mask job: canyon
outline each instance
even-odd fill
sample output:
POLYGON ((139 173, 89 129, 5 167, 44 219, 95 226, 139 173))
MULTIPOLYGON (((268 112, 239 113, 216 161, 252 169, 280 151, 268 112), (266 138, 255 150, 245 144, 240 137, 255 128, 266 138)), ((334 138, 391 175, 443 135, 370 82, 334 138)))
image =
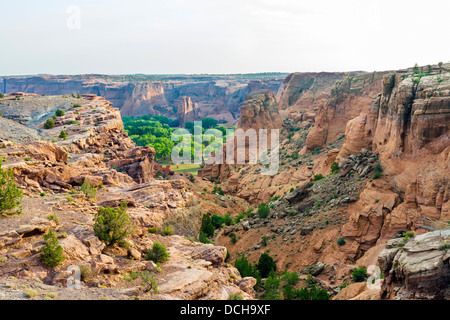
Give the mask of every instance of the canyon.
POLYGON ((113 105, 121 110, 122 116, 138 117, 144 115, 160 115, 179 120, 181 125, 186 121, 200 120, 207 117, 211 117, 229 126, 235 125, 238 121, 241 103, 248 93, 261 89, 268 89, 276 94, 279 88, 287 74, 277 73, 272 74, 217 75, 195 75, 153 76, 137 75, 121 76, 99 75, 61 76, 44 75, 40 76, 0 77, 0 92, 4 94, 18 92, 52 95, 93 94, 103 97, 113 105))
MULTIPOLYGON (((425 299, 450 299, 449 263, 450 183, 450 63, 436 65, 381 72, 293 73, 282 79, 259 79, 232 84, 229 78, 220 86, 217 79, 172 81, 120 81, 47 77, 3 78, 4 90, 10 93, 0 100, 0 155, 4 160, 1 167, 14 171, 14 181, 24 194, 22 215, 0 218, 0 283, 10 288, 1 293, 1 298, 23 298, 20 286, 32 287, 42 297, 57 291, 61 299, 69 298, 63 288, 71 274, 67 270, 72 265, 88 265, 97 271, 95 281, 83 283, 82 293, 89 298, 102 296, 112 299, 229 299, 237 293, 247 300, 261 297, 264 289, 254 290, 256 279, 242 276, 232 264, 243 255, 254 265, 264 252, 274 258, 277 272, 298 272, 298 288, 320 287, 334 300, 425 299), (210 116, 244 130, 279 129, 279 171, 262 176, 263 164, 205 164, 194 177, 191 173, 174 174, 171 167, 155 163, 153 147, 136 147, 124 130, 121 116, 137 116, 146 114, 176 117, 180 124, 210 116), (100 207, 118 208, 122 202, 128 203, 128 213, 135 228, 127 247, 105 245, 94 235, 92 218, 100 207), (66 255, 64 263, 53 270, 46 269, 39 260, 39 249, 43 244, 43 234, 55 229, 66 255), (215 230, 213 244, 199 243, 203 215, 226 215, 242 218, 215 230), (146 291, 136 282, 123 281, 124 273, 152 271, 159 288, 158 294, 146 291), (143 259, 156 241, 166 245, 170 253, 169 260, 157 266, 143 259), (355 267, 365 267, 374 283, 352 281, 355 267), (86 198, 79 188, 86 181, 98 189, 95 199, 86 198), (60 108, 65 114, 54 118, 54 128, 45 129, 44 124, 60 108), (174 236, 151 233, 149 228, 163 229, 173 227, 174 236), (271 212, 263 218, 257 208, 265 203, 271 212), (49 214, 59 215, 59 222, 47 218, 49 214), (67 131, 67 139, 59 138, 61 130, 67 131), (70 96, 70 92, 81 93, 79 97, 70 96)), ((235 145, 232 151, 236 160, 239 152, 235 145)))

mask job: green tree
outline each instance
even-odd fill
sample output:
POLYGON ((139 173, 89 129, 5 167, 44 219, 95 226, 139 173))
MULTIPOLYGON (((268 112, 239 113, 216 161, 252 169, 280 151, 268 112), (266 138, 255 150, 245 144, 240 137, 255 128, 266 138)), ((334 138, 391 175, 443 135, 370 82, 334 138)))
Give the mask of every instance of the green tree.
POLYGON ((53 119, 47 119, 45 123, 44 124, 44 128, 47 129, 52 129, 55 125, 55 123, 53 119))
POLYGON ((65 114, 65 112, 63 110, 59 109, 57 109, 55 113, 56 116, 59 117, 64 116, 65 114))
POLYGON ((202 126, 204 129, 215 128, 213 127, 217 126, 218 122, 216 119, 210 118, 206 118, 202 119, 202 126))
POLYGON ((264 287, 265 291, 264 298, 266 300, 280 300, 280 296, 279 289, 280 281, 276 273, 272 271, 268 276, 268 277, 264 283, 264 287))
POLYGON ((203 232, 209 237, 213 237, 214 235, 214 226, 212 222, 211 218, 208 214, 204 214, 202 218, 201 232, 203 232))
POLYGON ((260 274, 263 278, 267 277, 270 273, 272 271, 276 271, 276 264, 273 259, 269 254, 265 253, 262 253, 260 257, 257 266, 257 268, 260 274))
POLYGON ((0 161, 0 215, 5 215, 20 214, 22 211, 20 204, 23 197, 23 192, 18 188, 14 182, 14 174, 11 168, 4 170, 2 167, 2 161, 0 161))
POLYGON ((127 202, 120 203, 119 209, 115 209, 110 207, 100 207, 97 213, 94 218, 94 231, 98 238, 103 241, 108 245, 118 242, 125 239, 131 232, 132 229, 129 217, 127 213, 127 202))
POLYGON ((213 226, 218 229, 219 228, 225 223, 225 221, 224 217, 220 216, 216 214, 213 214, 212 219, 211 218, 213 226))
POLYGON ((42 262, 47 266, 51 268, 58 266, 65 259, 62 246, 60 245, 54 232, 51 229, 44 237, 45 244, 40 250, 42 262))
POLYGON ((68 139, 67 138, 67 134, 63 129, 60 133, 59 138, 63 139, 64 140, 68 139))
POLYGON ((245 256, 246 255, 242 255, 236 259, 235 262, 235 266, 236 268, 239 272, 242 278, 247 277, 253 277, 257 279, 257 283, 261 283, 261 276, 258 270, 255 265, 253 265, 249 262, 245 256))

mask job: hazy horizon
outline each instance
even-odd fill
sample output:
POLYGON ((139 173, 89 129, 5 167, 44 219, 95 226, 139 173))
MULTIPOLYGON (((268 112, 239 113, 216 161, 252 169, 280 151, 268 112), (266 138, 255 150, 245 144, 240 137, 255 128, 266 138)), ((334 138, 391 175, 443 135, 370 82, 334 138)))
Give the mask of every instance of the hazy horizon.
POLYGON ((436 0, 430 0, 425 5, 420 1, 397 1, 377 0, 363 3, 355 0, 335 1, 330 0, 308 1, 282 0, 236 0, 222 1, 200 0, 179 0, 151 1, 133 0, 91 1, 85 0, 39 1, 24 0, 4 3, 2 7, 4 14, 0 22, 0 76, 16 76, 46 74, 61 75, 101 74, 106 75, 202 75, 263 73, 381 71, 402 69, 415 65, 436 64, 440 61, 447 62, 450 45, 446 40, 448 3, 436 0))

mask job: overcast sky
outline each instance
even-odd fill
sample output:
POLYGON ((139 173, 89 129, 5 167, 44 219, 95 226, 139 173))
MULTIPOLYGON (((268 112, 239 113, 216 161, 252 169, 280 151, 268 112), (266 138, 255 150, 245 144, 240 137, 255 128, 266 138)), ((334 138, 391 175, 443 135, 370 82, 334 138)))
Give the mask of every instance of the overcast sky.
POLYGON ((122 74, 224 73, 380 70, 396 69, 412 66, 416 62, 423 65, 450 61, 449 23, 450 1, 412 1, 382 0, 363 1, 323 0, 306 1, 296 0, 73 0, 2 1, 0 25, 0 75, 40 74, 80 74, 89 73, 122 74))

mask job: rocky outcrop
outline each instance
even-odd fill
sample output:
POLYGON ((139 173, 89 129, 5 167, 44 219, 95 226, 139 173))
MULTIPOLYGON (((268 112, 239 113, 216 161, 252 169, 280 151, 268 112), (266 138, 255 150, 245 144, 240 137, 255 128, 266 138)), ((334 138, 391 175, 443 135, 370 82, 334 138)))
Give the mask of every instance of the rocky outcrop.
MULTIPOLYGON (((246 97, 245 101, 241 104, 241 116, 238 123, 237 129, 241 129, 245 132, 250 129, 255 130, 257 140, 261 129, 266 129, 268 137, 267 139, 268 147, 270 147, 271 136, 270 129, 281 129, 283 124, 278 112, 278 105, 274 94, 268 90, 263 90, 254 92, 246 97)), ((203 169, 199 170, 198 175, 203 178, 211 180, 219 178, 224 180, 230 176, 230 169, 235 165, 229 165, 225 162, 227 152, 226 145, 222 148, 222 155, 224 158, 223 164, 207 164, 203 169)), ((237 163, 238 143, 236 135, 228 139, 234 139, 234 146, 233 157, 234 163, 237 163)), ((248 164, 249 156, 249 151, 245 151, 245 160, 248 164)), ((248 150, 249 145, 249 141, 245 140, 245 149, 248 150)), ((243 152, 241 149, 239 152, 243 152)))
POLYGON ((198 105, 197 103, 193 103, 191 98, 190 97, 182 96, 181 100, 177 109, 178 114, 177 115, 179 121, 180 127, 184 127, 185 123, 188 122, 192 122, 196 120, 198 120, 197 113, 198 115, 198 105))
POLYGON ((379 263, 385 278, 382 289, 383 297, 389 299, 409 299, 432 300, 436 299, 443 300, 450 300, 450 230, 444 231, 436 231, 416 236, 408 240, 401 238, 396 238, 387 242, 386 249, 378 256, 379 263))
POLYGON ((310 151, 317 148, 321 148, 326 144, 334 142, 345 133, 345 128, 342 124, 356 117, 361 113, 367 113, 372 102, 372 98, 378 94, 382 89, 383 77, 387 72, 380 73, 376 72, 372 73, 352 74, 347 75, 341 80, 337 81, 334 87, 332 87, 330 97, 326 104, 322 104, 318 110, 314 125, 306 140, 306 150, 310 151))
POLYGON ((323 72, 321 73, 294 73, 289 75, 285 80, 278 92, 280 113, 282 117, 291 119, 298 123, 305 122, 313 122, 319 109, 326 104, 330 96, 331 89, 334 87, 335 82, 342 79, 346 73, 329 73, 323 72))
POLYGON ((391 177, 382 183, 375 182, 368 186, 364 194, 368 195, 372 194, 370 198, 362 197, 358 203, 359 208, 352 212, 351 221, 343 230, 344 235, 354 237, 359 232, 355 245, 364 251, 374 244, 385 241, 401 230, 414 230, 419 233, 424 233, 420 219, 424 217, 447 221, 449 216, 450 188, 449 154, 450 150, 450 74, 435 67, 430 74, 418 76, 410 69, 388 74, 383 77, 381 92, 374 98, 369 108, 362 112, 359 116, 348 122, 343 146, 337 158, 341 159, 364 148, 378 152, 383 173, 391 177))

